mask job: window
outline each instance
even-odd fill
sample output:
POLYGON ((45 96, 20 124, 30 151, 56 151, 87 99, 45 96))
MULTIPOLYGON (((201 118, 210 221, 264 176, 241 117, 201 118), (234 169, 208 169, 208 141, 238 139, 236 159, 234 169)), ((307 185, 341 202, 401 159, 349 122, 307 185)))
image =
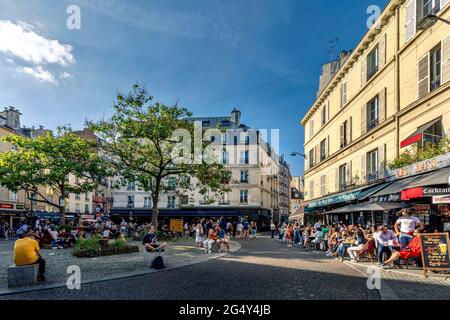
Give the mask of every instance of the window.
POLYGON ((17 191, 9 191, 9 197, 10 201, 17 202, 18 200, 18 195, 17 191))
POLYGON ((228 142, 228 138, 227 133, 222 133, 221 136, 222 144, 227 144, 228 142))
POLYGON ((310 137, 311 139, 314 135, 314 121, 312 118, 310 121, 310 137))
POLYGON ((211 126, 211 122, 208 120, 204 121, 202 121, 202 127, 205 128, 209 128, 211 126))
POLYGON ((248 190, 241 190, 240 193, 240 203, 243 204, 248 204, 248 190))
POLYGON ((89 206, 88 204, 85 204, 85 212, 86 214, 90 213, 89 206))
POLYGON ((222 122, 222 126, 225 127, 230 127, 230 120, 223 120, 222 122))
POLYGON ((377 96, 367 104, 367 129, 370 130, 378 126, 379 122, 379 97, 377 96))
POLYGON ((147 209, 151 208, 152 206, 152 198, 150 196, 146 196, 145 198, 144 196, 144 208, 147 209))
POLYGON ((222 151, 222 164, 227 165, 225 164, 229 164, 229 152, 225 151, 222 151))
POLYGON ((249 151, 241 151, 240 154, 240 164, 249 164, 249 151))
POLYGON ((81 213, 80 206, 79 202, 78 204, 77 202, 75 205, 75 212, 77 213, 81 213))
POLYGON ((229 205, 230 203, 229 197, 229 193, 225 193, 221 196, 220 203, 218 204, 223 205, 229 205))
POLYGON ((440 143, 441 142, 444 135, 444 131, 442 123, 442 121, 438 121, 428 128, 423 132, 423 138, 420 144, 419 143, 419 148, 423 148, 428 145, 436 145, 440 143))
POLYGON ((431 14, 435 14, 440 11, 440 0, 417 0, 417 19, 418 23, 420 23, 422 19, 431 14))
POLYGON ((430 86, 431 91, 433 91, 440 87, 441 83, 441 44, 439 44, 439 45, 432 49, 430 53, 430 86))
POLYGON ((309 168, 315 167, 314 166, 314 149, 311 149, 309 153, 309 168))
POLYGON ((183 206, 188 206, 189 204, 189 196, 187 195, 182 195, 180 200, 180 204, 183 206))
POLYGON ((248 183, 249 181, 249 174, 248 170, 244 170, 246 171, 241 171, 240 174, 240 182, 243 183, 248 183))
POLYGON ((168 203, 167 208, 170 209, 175 209, 176 207, 176 197, 174 196, 168 196, 168 203))
POLYGON ((377 45, 369 54, 367 57, 367 80, 370 80, 378 71, 378 52, 379 50, 377 45))
POLYGON ((372 151, 367 154, 367 181, 370 182, 377 180, 378 176, 377 170, 378 162, 378 149, 372 151))
POLYGON ((127 207, 131 209, 134 208, 135 198, 134 196, 128 196, 127 199, 127 207))
POLYGON ((75 200, 80 200, 81 199, 80 194, 75 194, 75 200))
POLYGON ((325 139, 321 141, 320 146, 320 160, 322 161, 326 159, 327 157, 327 140, 325 139))
POLYGON ((168 189, 171 190, 175 190, 177 186, 177 181, 175 177, 169 177, 168 179, 167 186, 168 184, 168 189))
POLYGON ((90 197, 89 199, 89 194, 85 194, 85 201, 89 201, 90 197))
POLYGON ((343 191, 346 190, 347 186, 347 166, 346 164, 339 167, 339 191, 343 191))
POLYGON ((349 143, 348 138, 349 134, 348 133, 349 129, 349 125, 348 121, 346 121, 341 125, 340 130, 340 148, 342 148, 346 147, 349 143))
POLYGON ((129 182, 127 188, 128 191, 135 191, 136 187, 136 186, 135 182, 129 182))

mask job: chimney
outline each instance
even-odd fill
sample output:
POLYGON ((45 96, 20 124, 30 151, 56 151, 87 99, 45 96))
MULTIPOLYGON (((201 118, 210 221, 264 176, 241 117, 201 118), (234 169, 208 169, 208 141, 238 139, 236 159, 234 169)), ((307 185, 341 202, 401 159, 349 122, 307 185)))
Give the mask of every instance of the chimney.
POLYGON ((235 108, 234 108, 231 113, 231 121, 234 125, 234 129, 238 129, 240 127, 241 121, 240 123, 241 117, 241 111, 235 108))
POLYGON ((15 130, 17 130, 21 128, 20 122, 20 118, 21 114, 18 109, 15 108, 11 106, 8 107, 10 108, 5 108, 3 114, 6 119, 6 125, 15 130))

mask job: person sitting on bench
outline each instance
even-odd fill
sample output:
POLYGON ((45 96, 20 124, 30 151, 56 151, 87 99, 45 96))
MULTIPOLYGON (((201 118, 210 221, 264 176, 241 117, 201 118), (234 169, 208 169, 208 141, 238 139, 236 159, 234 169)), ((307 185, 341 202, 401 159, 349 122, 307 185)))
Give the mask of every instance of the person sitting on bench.
POLYGON ((25 266, 37 264, 39 265, 38 278, 38 282, 45 282, 45 261, 42 254, 38 243, 35 239, 34 235, 31 231, 27 230, 23 233, 24 238, 16 240, 14 247, 14 261, 16 266, 25 266))
POLYGON ((384 268, 392 268, 394 263, 398 259, 405 260, 413 259, 417 259, 421 257, 422 250, 421 245, 421 238, 420 236, 422 232, 420 229, 416 229, 414 233, 414 237, 410 243, 403 250, 399 251, 394 251, 391 256, 389 260, 385 261, 383 265, 384 268))
POLYGON ((168 244, 166 243, 162 243, 158 244, 155 229, 153 226, 151 226, 148 233, 144 236, 143 243, 147 252, 164 252, 164 247, 168 244))
POLYGON ((223 245, 227 247, 228 252, 230 252, 230 247, 229 242, 227 238, 225 230, 218 226, 216 229, 218 238, 217 241, 218 248, 219 254, 222 250, 222 247, 223 245))

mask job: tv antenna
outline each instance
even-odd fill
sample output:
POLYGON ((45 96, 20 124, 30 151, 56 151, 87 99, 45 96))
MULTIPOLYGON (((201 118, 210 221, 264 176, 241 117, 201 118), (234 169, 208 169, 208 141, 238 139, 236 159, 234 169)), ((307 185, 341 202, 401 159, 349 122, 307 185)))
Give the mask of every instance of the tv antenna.
MULTIPOLYGON (((330 58, 329 62, 331 65, 334 60, 335 49, 338 42, 339 42, 339 37, 332 39, 326 42, 329 44, 328 54, 329 53, 330 58)), ((331 74, 335 73, 333 71, 332 65, 330 69, 331 74)))

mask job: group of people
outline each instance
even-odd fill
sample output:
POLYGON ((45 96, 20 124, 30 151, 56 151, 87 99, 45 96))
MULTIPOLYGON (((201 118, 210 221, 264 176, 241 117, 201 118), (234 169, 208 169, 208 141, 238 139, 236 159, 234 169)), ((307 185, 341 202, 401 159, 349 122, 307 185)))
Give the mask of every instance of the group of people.
POLYGON ((365 228, 362 224, 352 225, 348 225, 341 223, 334 225, 327 225, 320 222, 314 224, 314 226, 304 226, 297 223, 288 223, 284 222, 277 227, 272 223, 271 228, 273 238, 277 228, 279 239, 291 247, 298 246, 308 250, 324 250, 328 256, 333 256, 343 262, 347 255, 352 262, 359 262, 362 254, 376 254, 378 266, 391 269, 398 260, 401 265, 411 260, 417 260, 421 255, 421 249, 420 234, 423 233, 424 226, 418 218, 412 215, 412 210, 408 208, 401 211, 401 215, 390 230, 387 225, 374 226, 374 228, 365 228))

